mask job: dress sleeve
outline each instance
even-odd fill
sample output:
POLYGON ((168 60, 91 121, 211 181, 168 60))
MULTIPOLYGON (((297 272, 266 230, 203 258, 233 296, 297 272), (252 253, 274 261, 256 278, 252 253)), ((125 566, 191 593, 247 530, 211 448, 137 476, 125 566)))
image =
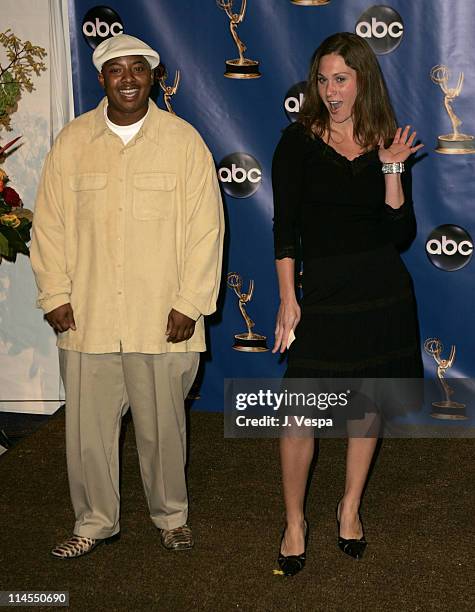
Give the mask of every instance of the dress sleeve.
POLYGON ((274 250, 276 259, 282 259, 287 257, 295 259, 300 239, 300 216, 303 187, 304 167, 303 163, 305 142, 306 137, 301 124, 293 124, 285 130, 275 150, 272 166, 272 178, 274 205, 274 250))
POLYGON ((409 163, 406 166, 406 171, 402 174, 401 178, 404 196, 404 204, 398 209, 394 209, 386 203, 384 207, 385 222, 389 232, 390 238, 393 243, 399 250, 403 250, 407 249, 416 237, 417 229, 416 220, 414 212, 412 196, 412 177, 409 163))

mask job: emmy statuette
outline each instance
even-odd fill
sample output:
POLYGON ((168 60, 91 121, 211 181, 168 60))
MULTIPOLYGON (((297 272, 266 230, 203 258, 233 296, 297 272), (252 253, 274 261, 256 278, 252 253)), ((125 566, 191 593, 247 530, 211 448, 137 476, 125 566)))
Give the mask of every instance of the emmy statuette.
POLYGON ((432 402, 432 406, 436 409, 430 414, 434 418, 444 420, 462 420, 467 419, 465 412, 465 404, 454 401, 450 399, 454 391, 445 379, 445 375, 448 369, 452 367, 455 361, 456 347, 452 344, 449 358, 444 360, 441 356, 443 351, 443 346, 441 342, 438 338, 429 338, 424 343, 424 349, 427 354, 432 356, 437 364, 437 373, 438 379, 444 393, 445 399, 441 401, 432 402))
POLYGON ((216 0, 218 6, 225 11, 229 19, 229 26, 232 37, 237 47, 239 55, 237 59, 226 60, 226 69, 224 76, 228 78, 239 79, 259 78, 262 75, 259 71, 259 62, 254 60, 248 59, 243 56, 247 48, 243 41, 237 36, 237 27, 244 19, 246 10, 247 0, 242 0, 241 8, 239 13, 233 13, 232 8, 233 0, 216 0))
POLYGON ((239 308, 247 327, 247 333, 234 334, 234 342, 233 349, 245 352, 264 352, 269 350, 266 344, 266 336, 251 332, 255 324, 250 318, 245 309, 246 305, 252 298, 254 287, 254 281, 250 280, 249 287, 247 294, 242 292, 242 279, 240 275, 231 271, 227 276, 227 283, 229 288, 233 289, 239 300, 239 308))
POLYGON ((173 86, 166 85, 166 82, 168 75, 165 69, 162 75, 158 77, 158 82, 163 92, 163 99, 168 111, 172 114, 176 114, 173 110, 170 101, 171 97, 176 94, 180 81, 180 71, 178 70, 175 71, 175 77, 173 86))
POLYGON ((462 124, 462 120, 456 115, 452 107, 453 101, 458 97, 461 92, 464 79, 464 72, 460 73, 456 87, 449 87, 449 83, 450 73, 448 67, 444 65, 438 65, 432 68, 430 75, 431 79, 434 83, 439 85, 444 95, 444 105, 452 124, 453 133, 438 136, 438 145, 436 151, 443 154, 460 154, 475 153, 475 136, 460 133, 458 128, 462 124))

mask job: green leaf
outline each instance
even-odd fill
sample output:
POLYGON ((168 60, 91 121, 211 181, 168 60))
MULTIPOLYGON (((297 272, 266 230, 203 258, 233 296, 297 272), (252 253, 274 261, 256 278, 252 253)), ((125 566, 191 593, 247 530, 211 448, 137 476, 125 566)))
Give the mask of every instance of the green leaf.
POLYGON ((16 261, 16 256, 17 256, 16 252, 12 251, 10 251, 9 255, 2 256, 3 258, 4 259, 13 263, 17 262, 16 261))
POLYGON ((21 93, 20 86, 14 79, 10 73, 7 71, 3 73, 0 85, 0 111, 3 113, 7 112, 9 108, 15 105, 19 98, 21 93))
POLYGON ((28 248, 24 242, 16 229, 9 227, 3 226, 2 231, 4 235, 8 241, 10 250, 14 252, 15 254, 19 252, 28 256, 29 252, 28 248))
POLYGON ((9 246, 8 239, 5 237, 0 228, 0 256, 4 257, 8 256, 9 252, 9 246))
POLYGON ((30 226, 24 226, 20 225, 17 229, 18 232, 23 242, 28 242, 31 240, 30 233, 30 226))

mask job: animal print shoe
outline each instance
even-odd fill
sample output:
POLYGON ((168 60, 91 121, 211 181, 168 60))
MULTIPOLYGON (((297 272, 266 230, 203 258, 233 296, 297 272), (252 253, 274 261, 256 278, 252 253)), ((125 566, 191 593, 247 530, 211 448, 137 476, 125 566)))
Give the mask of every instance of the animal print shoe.
POLYGON ((80 557, 90 553, 102 543, 110 544, 117 540, 119 534, 103 539, 95 539, 73 534, 71 538, 52 549, 51 554, 53 557, 61 559, 71 559, 80 557))
POLYGON ((193 548, 194 542, 192 532, 189 526, 185 524, 185 525, 170 530, 162 529, 161 532, 161 544, 168 550, 184 550, 193 548))

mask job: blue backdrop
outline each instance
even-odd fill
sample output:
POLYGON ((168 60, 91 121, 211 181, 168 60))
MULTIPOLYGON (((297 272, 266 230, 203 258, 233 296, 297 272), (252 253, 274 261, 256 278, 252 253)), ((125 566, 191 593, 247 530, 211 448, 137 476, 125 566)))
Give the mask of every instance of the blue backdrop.
MULTIPOLYGON (((230 153, 243 152, 252 155, 263 169, 258 190, 248 198, 235 198, 224 194, 227 224, 227 236, 219 310, 209 323, 209 347, 197 409, 222 410, 224 377, 271 377, 280 375, 286 365, 269 352, 247 353, 232 350, 233 335, 246 330, 234 292, 225 286, 227 271, 240 273, 245 291, 251 278, 255 281, 255 292, 247 310, 256 324, 255 331, 268 336, 268 346, 272 347, 275 314, 279 303, 272 247, 272 196, 270 172, 273 149, 289 120, 284 110, 285 93, 298 82, 305 81, 312 52, 325 37, 337 31, 354 31, 361 20, 359 30, 373 45, 387 41, 392 50, 378 56, 386 78, 399 123, 414 125, 425 146, 413 170, 413 194, 418 222, 418 238, 404 257, 414 280, 421 326, 421 338, 440 337, 448 353, 451 344, 457 345, 457 361, 449 374, 467 377, 475 376, 473 309, 474 298, 473 263, 467 255, 463 269, 445 271, 452 258, 447 255, 437 267, 427 257, 426 242, 433 229, 444 224, 460 226, 470 235, 475 236, 474 171, 475 154, 444 155, 435 151, 438 135, 453 132, 440 87, 430 79, 432 66, 446 64, 452 73, 450 86, 455 87, 460 71, 465 75, 462 89, 453 102, 453 109, 464 122, 459 131, 475 135, 473 104, 475 89, 475 72, 472 55, 472 41, 475 28, 475 3, 464 0, 391 0, 390 8, 400 15, 391 20, 397 22, 384 37, 385 27, 377 23, 382 10, 367 0, 333 0, 324 6, 298 6, 287 0, 248 0, 246 15, 237 32, 247 46, 246 57, 260 62, 261 79, 225 79, 225 60, 237 57, 237 49, 230 35, 228 17, 213 0, 133 0, 112 0, 106 5, 119 15, 124 32, 142 38, 159 51, 172 83, 176 68, 181 71, 181 83, 171 102, 176 113, 199 129, 218 163, 230 153)), ((92 49, 83 35, 83 20, 87 12, 101 16, 103 9, 89 0, 70 0, 70 23, 76 115, 95 107, 102 94, 91 59, 92 49)), ((427 375, 434 377, 435 361, 425 355, 427 375)), ((240 1, 235 0, 233 11, 239 13, 240 1)), ((98 25, 102 34, 108 27, 98 25)))

